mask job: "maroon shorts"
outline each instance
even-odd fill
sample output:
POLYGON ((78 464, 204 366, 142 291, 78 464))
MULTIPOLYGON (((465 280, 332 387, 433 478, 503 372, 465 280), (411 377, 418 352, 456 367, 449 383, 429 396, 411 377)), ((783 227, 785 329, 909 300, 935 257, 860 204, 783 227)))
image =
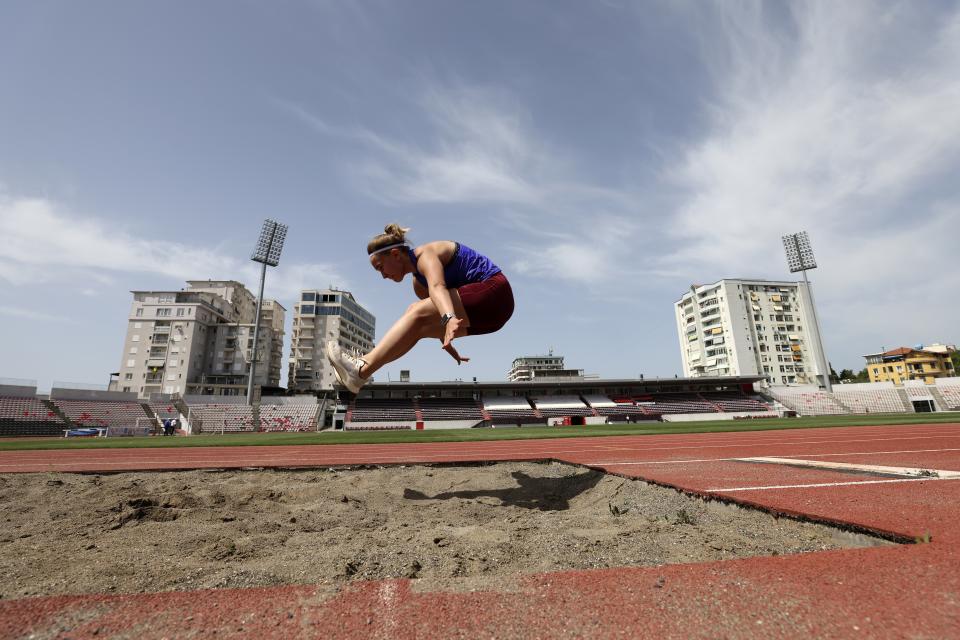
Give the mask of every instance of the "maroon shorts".
POLYGON ((512 315, 514 308, 514 301, 511 287, 506 277, 500 272, 483 281, 464 285, 457 289, 469 320, 468 336, 491 333, 496 331, 503 327, 512 315))

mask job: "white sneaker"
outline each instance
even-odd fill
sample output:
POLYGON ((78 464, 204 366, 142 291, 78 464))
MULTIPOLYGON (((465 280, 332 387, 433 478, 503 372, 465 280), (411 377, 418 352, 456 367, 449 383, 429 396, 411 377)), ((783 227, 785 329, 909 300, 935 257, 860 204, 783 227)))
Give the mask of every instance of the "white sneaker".
POLYGON ((360 368, 364 362, 360 358, 349 355, 342 350, 336 341, 330 339, 325 346, 325 352, 329 361, 333 365, 338 381, 351 392, 356 394, 359 390, 367 381, 359 375, 360 368))

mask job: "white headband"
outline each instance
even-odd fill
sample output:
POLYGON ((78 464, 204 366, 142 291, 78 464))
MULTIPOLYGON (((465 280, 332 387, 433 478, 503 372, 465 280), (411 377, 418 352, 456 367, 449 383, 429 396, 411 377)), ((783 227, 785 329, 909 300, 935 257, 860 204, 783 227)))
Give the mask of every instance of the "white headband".
POLYGON ((388 251, 394 248, 403 247, 407 247, 406 242, 400 242, 383 247, 369 254, 369 256, 373 256, 378 254, 384 252, 388 251))

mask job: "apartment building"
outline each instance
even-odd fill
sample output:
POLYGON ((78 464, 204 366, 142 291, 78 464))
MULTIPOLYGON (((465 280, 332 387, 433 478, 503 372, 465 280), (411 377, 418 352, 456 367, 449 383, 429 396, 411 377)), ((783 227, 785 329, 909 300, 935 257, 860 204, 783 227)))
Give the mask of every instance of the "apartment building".
POLYGON ((341 347, 350 351, 357 350, 364 353, 374 348, 375 317, 357 302, 350 292, 336 289, 301 290, 300 300, 294 307, 291 350, 288 362, 289 367, 288 388, 300 392, 332 390, 336 379, 333 369, 326 358, 323 347, 327 340, 337 340, 341 347))
POLYGON ((725 279, 709 285, 694 285, 674 304, 683 368, 685 377, 767 375, 773 385, 802 384, 824 385, 827 365, 819 346, 820 340, 808 291, 803 282, 725 279))
MULTIPOLYGON (((140 398, 148 398, 152 393, 182 394, 243 395, 246 391, 252 354, 256 299, 241 283, 234 281, 192 280, 181 291, 134 291, 118 377, 111 389, 137 393, 140 398)), ((261 322, 258 365, 254 386, 279 386, 285 310, 278 302, 265 300, 261 322)))
POLYGON ((548 355, 529 356, 519 357, 514 360, 507 376, 508 381, 513 382, 523 381, 542 380, 549 378, 568 380, 584 379, 584 371, 579 369, 565 369, 564 356, 555 356, 551 350, 548 355))
POLYGON ((902 385, 905 380, 920 380, 929 385, 935 384, 935 378, 951 377, 956 375, 951 356, 957 350, 953 345, 933 344, 928 346, 919 345, 913 348, 903 347, 880 353, 865 355, 867 371, 871 382, 891 381, 896 385, 902 385))

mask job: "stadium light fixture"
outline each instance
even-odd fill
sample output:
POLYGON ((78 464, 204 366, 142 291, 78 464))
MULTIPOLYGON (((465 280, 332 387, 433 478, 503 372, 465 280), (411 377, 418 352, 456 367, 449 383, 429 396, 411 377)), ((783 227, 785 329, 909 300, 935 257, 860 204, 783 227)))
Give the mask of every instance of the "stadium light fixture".
POLYGON ((251 259, 256 262, 271 266, 277 266, 288 229, 287 225, 275 221, 270 219, 266 219, 263 224, 257 245, 251 259))
POLYGON ((798 233, 783 236, 783 242, 786 253, 788 263, 791 273, 817 268, 817 266, 807 232, 803 231, 798 233))
POLYGON ((259 335, 265 280, 266 266, 276 267, 279 263, 280 256, 288 229, 288 226, 268 218, 263 224, 258 241, 251 260, 262 264, 259 293, 257 301, 253 341, 250 359, 250 371, 248 376, 247 397, 247 403, 252 406, 255 374, 258 357, 258 349, 259 335))
POLYGON ((807 276, 807 270, 818 268, 816 262, 807 231, 803 231, 782 236, 783 243, 789 268, 792 274, 802 270, 818 346, 820 354, 820 361, 818 365, 821 371, 823 386, 828 392, 832 391, 829 366, 822 338, 822 332, 816 310, 812 289, 807 276))

